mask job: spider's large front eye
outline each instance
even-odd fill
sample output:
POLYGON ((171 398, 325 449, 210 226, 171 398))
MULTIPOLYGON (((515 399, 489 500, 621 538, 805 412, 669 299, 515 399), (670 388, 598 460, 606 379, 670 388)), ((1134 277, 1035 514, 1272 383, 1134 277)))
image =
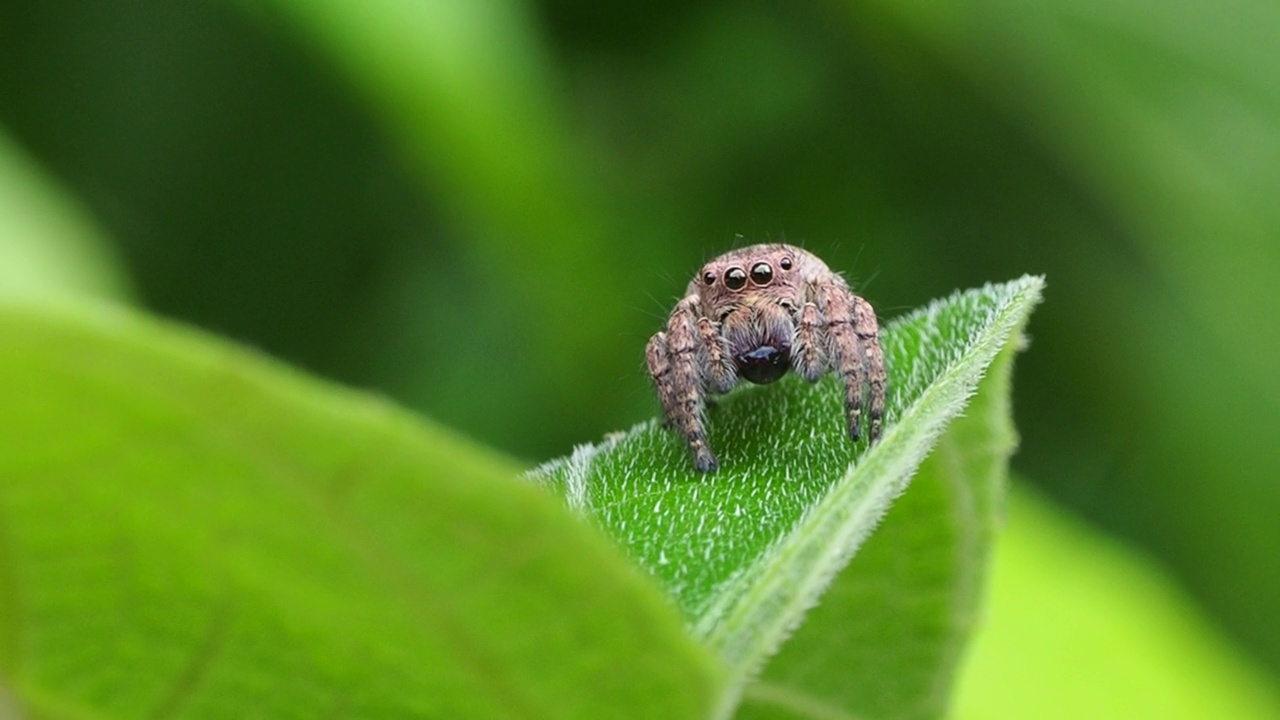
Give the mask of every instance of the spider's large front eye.
POLYGON ((745 286, 747 279, 747 274, 742 268, 734 267, 725 272, 725 285, 730 289, 735 290, 740 289, 745 286))
POLYGON ((703 280, 706 285, 710 286, 714 284, 716 279, 716 275, 712 272, 708 271, 703 276, 703 280))
POLYGON ((773 277, 773 270, 769 264, 762 262, 754 265, 751 269, 751 280, 757 285, 764 286, 770 283, 773 277))

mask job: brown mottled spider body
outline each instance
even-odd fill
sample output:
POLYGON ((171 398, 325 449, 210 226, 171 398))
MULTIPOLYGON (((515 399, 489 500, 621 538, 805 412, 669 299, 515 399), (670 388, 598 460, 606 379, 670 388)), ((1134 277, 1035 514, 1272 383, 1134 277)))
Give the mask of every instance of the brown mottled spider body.
POLYGON ((703 414, 707 393, 726 393, 741 378, 759 384, 771 383, 792 370, 811 383, 830 371, 839 372, 845 388, 845 404, 849 435, 855 442, 859 437, 864 391, 869 391, 869 437, 873 441, 879 437, 885 401, 885 367, 874 310, 819 258, 800 248, 784 244, 761 244, 735 250, 713 259, 700 270, 672 312, 665 328, 650 339, 646 351, 647 363, 667 419, 687 442, 699 472, 714 471, 719 465, 707 441, 703 414))

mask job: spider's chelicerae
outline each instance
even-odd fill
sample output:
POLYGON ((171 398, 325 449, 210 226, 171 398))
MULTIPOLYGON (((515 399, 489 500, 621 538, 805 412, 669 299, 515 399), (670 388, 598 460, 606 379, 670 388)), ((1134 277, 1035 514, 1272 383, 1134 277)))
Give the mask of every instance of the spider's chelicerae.
POLYGON ((884 409, 886 375, 875 312, 867 301, 853 293, 844 279, 813 254, 787 244, 760 244, 731 251, 705 264, 671 313, 665 328, 653 336, 646 347, 646 360, 667 419, 688 443, 698 471, 713 472, 719 465, 706 436, 703 413, 707 394, 728 392, 740 377, 758 384, 772 383, 791 369, 811 383, 830 371, 838 372, 843 380, 849 437, 859 439, 863 393, 869 389, 869 438, 878 439, 884 409))

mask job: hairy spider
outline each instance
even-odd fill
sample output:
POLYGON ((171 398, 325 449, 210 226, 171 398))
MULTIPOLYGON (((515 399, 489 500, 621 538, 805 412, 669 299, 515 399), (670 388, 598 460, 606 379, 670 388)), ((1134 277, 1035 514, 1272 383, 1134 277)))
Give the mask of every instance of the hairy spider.
POLYGON ((791 369, 811 383, 830 371, 839 372, 844 384, 849 438, 858 440, 863 391, 869 388, 869 437, 873 442, 879 437, 885 401, 886 373, 874 309, 820 259, 804 250, 787 244, 760 244, 731 251, 707 263, 692 281, 668 319, 665 329, 653 335, 646 348, 646 360, 667 419, 689 445, 697 471, 713 472, 719 465, 708 443, 703 416, 706 394, 728 392, 740 377, 757 384, 772 383, 791 369))

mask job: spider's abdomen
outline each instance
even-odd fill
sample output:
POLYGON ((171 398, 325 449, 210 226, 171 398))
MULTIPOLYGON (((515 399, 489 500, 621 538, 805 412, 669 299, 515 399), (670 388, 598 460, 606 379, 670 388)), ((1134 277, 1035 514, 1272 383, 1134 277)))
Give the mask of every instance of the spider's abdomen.
POLYGON ((790 357, 789 348, 784 347, 780 348, 769 345, 763 345, 751 351, 734 356, 735 365, 738 375, 756 384, 768 384, 777 380, 787 373, 790 368, 790 357))

